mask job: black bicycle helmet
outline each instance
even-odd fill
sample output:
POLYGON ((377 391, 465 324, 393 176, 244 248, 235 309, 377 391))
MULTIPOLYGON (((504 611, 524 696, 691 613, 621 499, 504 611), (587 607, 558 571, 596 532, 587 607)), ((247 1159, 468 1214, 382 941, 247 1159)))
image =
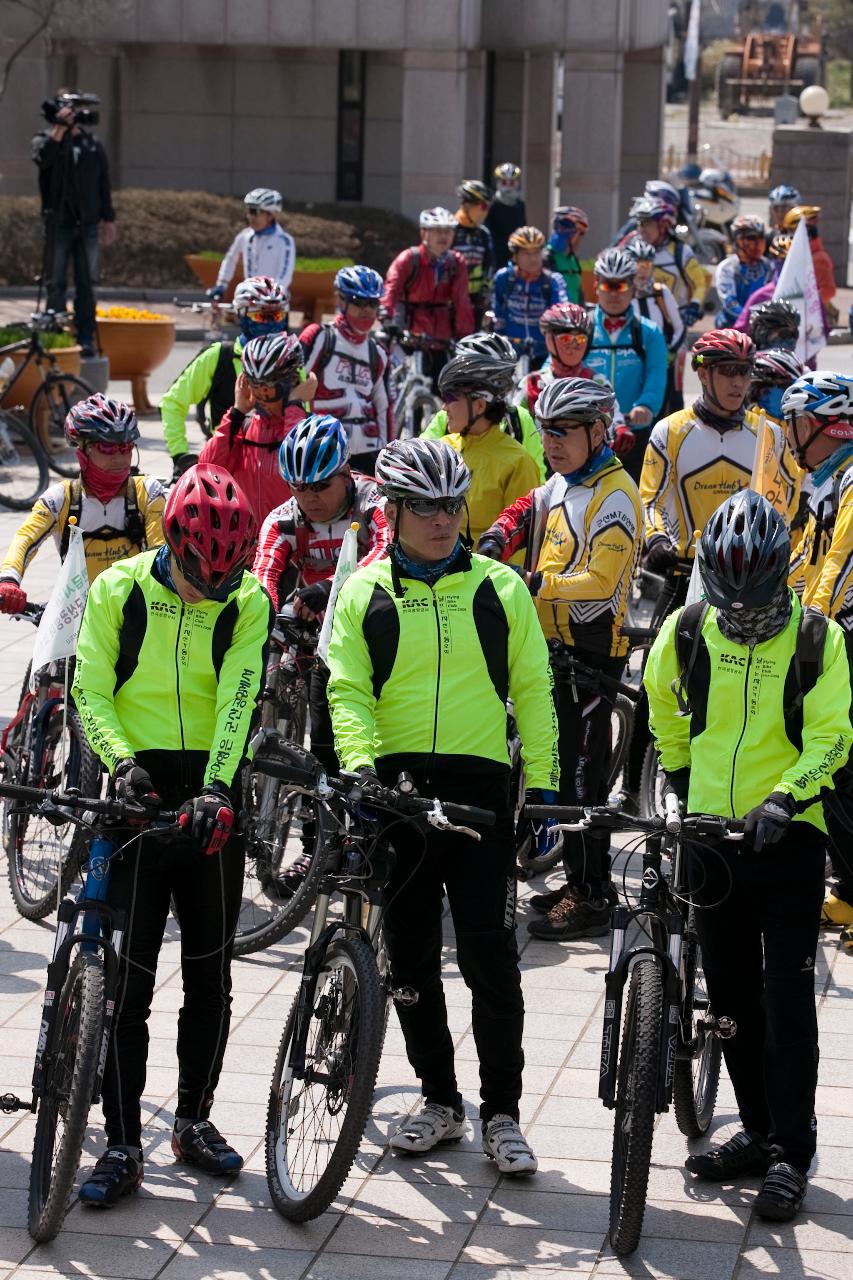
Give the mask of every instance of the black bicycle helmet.
POLYGON ((454 356, 441 370, 438 380, 439 393, 442 397, 451 392, 485 399, 489 401, 504 400, 511 390, 514 382, 515 362, 486 354, 469 350, 454 356))
POLYGON ((800 324, 799 312, 790 302, 773 299, 754 307, 750 314, 749 324, 750 334, 757 348, 763 350, 778 344, 779 340, 796 340, 799 334, 800 324))
POLYGON ((791 548, 789 534, 783 519, 768 500, 750 489, 743 489, 730 496, 711 516, 702 533, 697 552, 699 570, 706 597, 711 604, 724 610, 761 608, 770 603, 787 581, 791 548))

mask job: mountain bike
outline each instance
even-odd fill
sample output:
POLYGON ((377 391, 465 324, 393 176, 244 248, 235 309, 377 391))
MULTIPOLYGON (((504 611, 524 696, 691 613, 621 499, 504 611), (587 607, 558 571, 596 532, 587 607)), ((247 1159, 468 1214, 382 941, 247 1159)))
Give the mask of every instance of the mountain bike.
POLYGON ((425 350, 441 348, 452 351, 453 344, 436 340, 405 332, 398 334, 392 329, 378 337, 394 344, 391 348, 393 355, 389 373, 389 390, 397 438, 406 439, 418 436, 443 405, 433 390, 432 381, 424 370, 423 354, 425 350))
POLYGON ((315 664, 318 628, 299 619, 287 608, 277 616, 271 638, 263 689, 260 696, 260 726, 251 743, 252 763, 244 777, 244 815, 246 842, 246 862, 241 907, 233 951, 238 956, 258 951, 281 939, 298 926, 314 902, 322 870, 322 849, 317 840, 317 807, 306 795, 291 793, 286 784, 288 755, 281 753, 288 743, 302 748, 305 739, 310 675, 315 664), (293 863, 305 861, 305 855, 311 855, 307 867, 293 863))
POLYGON ((75 450, 65 440, 64 427, 66 416, 73 405, 93 394, 95 390, 81 378, 59 371, 55 353, 42 345, 41 334, 62 332, 69 321, 66 317, 49 311, 32 315, 28 324, 29 337, 0 348, 0 357, 15 352, 26 352, 26 357, 14 372, 5 389, 4 398, 14 403, 14 389, 28 368, 34 363, 41 381, 31 399, 29 413, 29 428, 40 444, 50 468, 63 477, 75 478, 80 472, 75 450))
POLYGON ((40 443, 23 418, 12 410, 0 409, 0 506, 13 510, 29 510, 36 500, 49 485, 49 467, 47 457, 40 443))
POLYGON ((665 817, 640 818, 609 808, 536 807, 533 814, 555 818, 565 831, 639 831, 645 834, 640 896, 636 907, 617 905, 612 912, 609 968, 605 980, 605 1002, 599 1075, 599 1096, 606 1107, 615 1110, 611 1175, 609 1236, 614 1251, 621 1256, 634 1252, 640 1239, 647 1195, 655 1117, 674 1103, 677 1126, 689 1138, 703 1135, 711 1123, 718 1089, 722 1039, 732 1037, 738 1028, 730 1018, 712 1013, 706 991, 693 909, 689 902, 684 859, 684 845, 741 839, 745 823, 709 815, 681 817, 674 796, 667 796, 665 817), (664 856, 672 862, 669 877, 661 867, 664 856))
MULTIPOLYGON (((4 782, 36 788, 76 788, 87 794, 97 794, 101 784, 101 764, 88 742, 79 715, 67 691, 73 673, 66 674, 64 661, 57 661, 37 671, 34 691, 30 687, 31 667, 27 667, 16 712, 0 734, 0 777, 4 782)), ((55 818, 8 805, 3 806, 3 842, 7 853, 10 890, 18 912, 26 919, 39 920, 48 915, 69 887, 78 868, 83 845, 82 835, 74 822, 58 822, 55 818)), ((45 606, 31 604, 16 618, 24 618, 38 626, 45 606)))
POLYGON ((355 1159, 371 1110, 390 998, 413 1004, 418 995, 408 987, 395 992, 382 941, 384 892, 393 872, 395 856, 385 833, 388 818, 411 825, 413 837, 428 824, 439 830, 461 832, 478 841, 481 833, 466 824, 493 825, 494 813, 416 796, 407 775, 401 775, 395 790, 373 787, 363 794, 356 774, 330 780, 318 775, 318 766, 295 760, 290 785, 301 786, 322 803, 328 835, 326 861, 303 967, 300 989, 286 1022, 271 1083, 266 1134, 267 1181, 274 1206, 288 1220, 309 1221, 324 1212, 336 1197, 355 1159))
MULTIPOLYGON (((549 643, 550 661, 555 678, 572 685, 577 700, 590 701, 602 690, 614 696, 611 717, 610 747, 607 766, 601 788, 602 800, 617 792, 626 767, 636 704, 641 695, 637 688, 581 662, 568 647, 552 639, 549 643)), ((520 738, 513 718, 508 740, 510 753, 512 795, 516 796, 516 854, 522 876, 526 879, 552 869, 562 857, 562 839, 558 839, 546 854, 532 857, 532 838, 529 825, 522 814, 525 794, 520 738)))
POLYGON ((49 965, 33 1073, 32 1098, 28 1101, 11 1094, 0 1096, 0 1110, 6 1113, 27 1109, 37 1115, 28 1197, 28 1231, 40 1243, 54 1238, 61 1228, 68 1208, 81 1155, 90 1107, 99 1097, 118 984, 118 970, 126 922, 125 913, 107 906, 110 860, 140 836, 143 822, 149 833, 165 838, 178 833, 178 814, 79 794, 0 783, 0 795, 49 821, 74 822, 90 839, 86 879, 76 897, 66 897, 60 904, 53 956, 49 965), (95 814, 113 822, 95 827, 95 814), (87 810, 86 818, 74 817, 73 811, 87 810), (130 840, 125 828, 135 823, 130 840))

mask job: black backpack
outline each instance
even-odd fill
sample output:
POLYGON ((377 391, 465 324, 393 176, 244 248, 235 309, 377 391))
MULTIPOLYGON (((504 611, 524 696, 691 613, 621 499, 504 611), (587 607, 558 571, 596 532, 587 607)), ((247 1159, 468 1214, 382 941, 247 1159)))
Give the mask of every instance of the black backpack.
POLYGON ((218 358, 207 394, 196 406, 196 419, 208 438, 219 424, 226 411, 233 405, 236 380, 233 365, 235 345, 233 341, 222 341, 219 345, 218 358), (210 416, 208 420, 208 409, 210 416))
MULTIPOLYGON (((128 479, 125 496, 125 521, 123 529, 113 531, 114 537, 126 537, 131 544, 144 550, 147 546, 145 523, 137 501, 137 492, 135 477, 131 474, 128 479)), ((67 553, 70 539, 70 527, 72 520, 79 528, 81 515, 83 491, 81 479, 71 480, 70 486, 68 511, 60 542, 60 557, 63 561, 67 553)), ((100 529, 82 532, 84 540, 97 537, 107 539, 103 536, 110 531, 105 526, 100 529)))
MULTIPOLYGON (((643 341, 642 332, 642 324, 640 318, 632 311, 630 322, 630 329, 631 347, 645 366, 646 360, 646 352, 643 341)), ((587 351, 600 350, 614 350, 612 343, 591 343, 587 351)))
MULTIPOLYGON (((702 638, 702 627, 710 606, 703 600, 682 607, 676 626, 675 643, 680 675, 672 686, 679 705, 679 715, 692 715, 691 738, 701 731, 706 721, 710 661, 707 649, 702 638)), ((824 647, 827 630, 827 618, 818 612, 804 610, 801 615, 797 633, 794 659, 788 674, 783 692, 783 712, 787 737, 798 749, 802 750, 803 706, 804 698, 815 686, 822 672, 824 647)))

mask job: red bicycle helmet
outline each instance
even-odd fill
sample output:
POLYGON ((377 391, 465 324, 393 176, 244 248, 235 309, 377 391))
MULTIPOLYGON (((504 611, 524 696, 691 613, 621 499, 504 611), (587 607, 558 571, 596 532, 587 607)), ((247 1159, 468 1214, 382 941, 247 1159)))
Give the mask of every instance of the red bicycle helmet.
POLYGON ((545 310, 539 318, 539 327, 542 333, 562 333, 581 332, 591 336, 593 329, 593 322, 592 318, 583 305, 569 302, 555 304, 545 310))
POLYGON ((257 523, 247 498, 231 474, 215 465, 201 463, 187 470, 173 487, 164 512, 163 520, 165 541, 178 561, 181 571, 191 585, 209 597, 224 598, 238 587, 244 569, 252 558, 257 536, 257 523))
POLYGON ((730 328, 709 330, 698 338, 694 344, 692 352, 692 366, 694 370, 700 367, 706 368, 715 364, 734 361, 751 364, 754 360, 756 348, 751 338, 746 334, 730 328))

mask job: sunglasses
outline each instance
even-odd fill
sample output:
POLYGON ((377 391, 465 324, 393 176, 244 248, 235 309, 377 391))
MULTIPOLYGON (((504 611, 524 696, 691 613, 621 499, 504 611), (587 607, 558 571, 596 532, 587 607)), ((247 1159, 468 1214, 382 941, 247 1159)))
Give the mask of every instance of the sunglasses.
POLYGON ((718 364, 712 365, 712 368, 727 378, 733 378, 749 377, 752 373, 753 365, 743 362, 724 362, 718 364))
POLYGON ((248 320, 258 323, 280 323, 284 321, 286 313, 282 307, 275 308, 267 307, 247 311, 247 316, 248 320))
POLYGON ((407 498, 403 500, 402 505, 413 514, 422 518, 431 518, 442 512, 452 516, 460 515, 466 504, 465 497, 454 499, 449 498, 435 499, 425 499, 407 498))
POLYGON ((587 334, 580 332, 572 332, 568 333, 559 333, 554 335, 556 342, 560 345, 570 345, 585 346, 588 340, 587 334))
POLYGON ((132 453, 134 447, 133 443, 105 442, 93 441, 91 446, 106 456, 123 455, 128 455, 132 453))
POLYGON ((626 281, 602 280, 596 280, 596 286, 599 291, 606 293, 620 294, 625 293, 632 287, 630 282, 626 281))
POLYGON ((289 486, 292 492, 296 495, 303 494, 307 492, 314 493, 321 493, 326 491, 331 485, 336 477, 330 478, 309 483, 299 484, 293 483, 289 486))
POLYGON ((247 216, 256 216, 267 211, 255 206, 248 206, 246 210, 247 216))
POLYGON ((591 424, 584 422, 573 422, 567 421, 560 425, 550 425, 539 427, 542 434, 556 439, 560 439, 574 432, 585 428, 591 424))
POLYGON ((349 299, 348 304, 360 310, 365 310, 378 311, 380 304, 379 300, 371 300, 349 299))

